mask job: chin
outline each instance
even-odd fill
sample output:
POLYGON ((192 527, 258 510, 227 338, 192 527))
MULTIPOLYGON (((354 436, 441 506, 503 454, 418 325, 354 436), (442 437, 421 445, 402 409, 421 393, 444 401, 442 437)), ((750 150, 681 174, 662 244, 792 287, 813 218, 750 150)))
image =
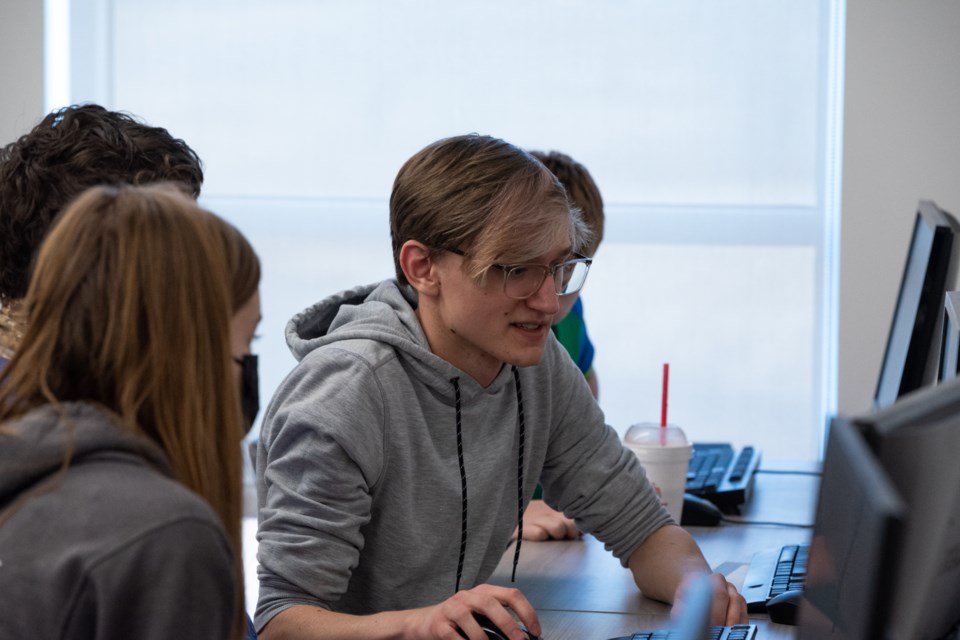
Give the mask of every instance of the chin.
POLYGON ((544 354, 544 349, 540 348, 534 352, 530 351, 514 354, 510 357, 503 360, 507 363, 518 367, 524 367, 535 366, 541 362, 544 354))

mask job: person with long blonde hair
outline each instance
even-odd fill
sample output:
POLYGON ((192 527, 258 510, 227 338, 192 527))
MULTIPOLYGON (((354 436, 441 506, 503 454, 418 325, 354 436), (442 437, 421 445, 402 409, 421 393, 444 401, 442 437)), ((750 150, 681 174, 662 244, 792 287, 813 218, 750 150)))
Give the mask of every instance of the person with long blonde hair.
POLYGON ((85 192, 63 212, 41 247, 26 298, 27 327, 16 353, 0 374, 0 637, 61 638, 242 638, 245 626, 240 546, 242 413, 236 347, 231 344, 231 319, 241 304, 234 300, 236 259, 230 257, 230 239, 246 242, 226 223, 171 186, 157 185, 145 187, 96 187, 85 192))

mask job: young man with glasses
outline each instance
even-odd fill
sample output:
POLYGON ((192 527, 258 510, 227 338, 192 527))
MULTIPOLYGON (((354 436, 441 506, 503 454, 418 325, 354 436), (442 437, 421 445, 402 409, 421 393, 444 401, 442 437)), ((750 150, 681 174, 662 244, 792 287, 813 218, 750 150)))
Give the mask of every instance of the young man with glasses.
MULTIPOLYGON (((591 263, 577 254, 588 232, 554 176, 533 156, 499 139, 469 134, 438 141, 415 154, 398 173, 389 205, 396 279, 339 293, 295 316, 287 326, 287 340, 300 362, 279 388, 266 413, 257 454, 260 598, 255 619, 262 638, 456 638, 485 638, 473 614, 483 614, 514 638, 524 637, 508 608, 534 633, 541 633, 536 613, 520 591, 487 584, 539 479, 549 500, 601 540, 630 568, 639 587, 649 597, 674 603, 690 577, 710 570, 693 539, 668 518, 636 459, 607 425, 582 375, 550 333, 561 297, 578 292, 591 263)), ((746 621, 745 602, 721 575, 713 574, 716 624, 746 621)))

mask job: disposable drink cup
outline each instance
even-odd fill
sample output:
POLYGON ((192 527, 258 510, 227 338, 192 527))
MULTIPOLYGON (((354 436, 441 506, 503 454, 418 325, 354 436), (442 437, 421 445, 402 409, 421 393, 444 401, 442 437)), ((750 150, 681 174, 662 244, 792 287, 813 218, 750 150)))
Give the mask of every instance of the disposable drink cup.
POLYGON ((633 451, 645 469, 648 478, 660 497, 661 502, 674 520, 679 524, 681 517, 688 467, 692 454, 692 447, 682 430, 675 425, 662 426, 654 423, 640 423, 630 426, 624 438, 624 445, 633 451))

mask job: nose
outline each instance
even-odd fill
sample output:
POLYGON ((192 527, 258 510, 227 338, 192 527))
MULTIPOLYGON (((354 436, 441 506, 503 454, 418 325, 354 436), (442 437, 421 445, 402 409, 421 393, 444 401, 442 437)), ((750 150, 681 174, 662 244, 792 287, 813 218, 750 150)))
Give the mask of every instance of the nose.
POLYGON ((557 286, 554 278, 549 276, 544 279, 540 287, 526 301, 529 307, 546 314, 556 314, 559 310, 559 296, 557 293, 557 286))

